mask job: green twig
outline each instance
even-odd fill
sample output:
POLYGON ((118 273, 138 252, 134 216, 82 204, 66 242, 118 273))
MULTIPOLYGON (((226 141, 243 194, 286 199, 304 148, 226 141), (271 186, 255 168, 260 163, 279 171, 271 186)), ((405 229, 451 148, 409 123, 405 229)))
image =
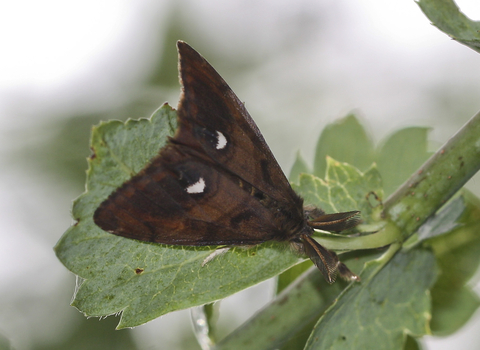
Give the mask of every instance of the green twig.
POLYGON ((337 251, 347 251, 354 250, 373 249, 383 247, 402 240, 401 232, 398 229, 394 224, 387 222, 387 224, 381 229, 378 232, 362 236, 356 237, 337 235, 331 235, 315 236, 315 240, 329 249, 337 251))
POLYGON ((480 168, 480 113, 473 117, 444 145, 426 162, 394 193, 385 201, 384 216, 392 221, 401 231, 404 240, 413 233, 457 192, 480 168))

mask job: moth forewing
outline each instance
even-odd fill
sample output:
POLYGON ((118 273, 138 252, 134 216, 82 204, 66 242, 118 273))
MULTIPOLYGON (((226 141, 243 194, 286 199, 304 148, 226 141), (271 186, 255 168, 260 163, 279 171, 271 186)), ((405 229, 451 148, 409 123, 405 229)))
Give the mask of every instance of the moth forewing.
POLYGON ((179 54, 180 81, 183 87, 177 111, 178 128, 175 134, 145 168, 112 193, 95 211, 93 220, 101 228, 116 235, 143 241, 175 245, 204 246, 210 245, 239 246, 254 245, 273 240, 280 241, 290 241, 297 245, 303 245, 302 250, 308 255, 330 283, 334 281, 337 274, 344 276, 356 276, 338 261, 336 254, 322 247, 310 236, 314 228, 337 231, 352 227, 357 223, 357 211, 327 215, 319 209, 303 210, 303 200, 293 190, 256 125, 243 104, 217 72, 202 56, 186 43, 179 41, 177 45, 179 54))

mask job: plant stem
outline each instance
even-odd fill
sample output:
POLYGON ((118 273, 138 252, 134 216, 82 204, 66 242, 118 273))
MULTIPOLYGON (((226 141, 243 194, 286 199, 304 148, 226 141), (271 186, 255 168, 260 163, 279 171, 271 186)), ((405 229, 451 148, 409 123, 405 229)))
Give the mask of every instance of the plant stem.
POLYGON ((460 189, 480 168, 480 112, 473 117, 444 145, 411 176, 403 185, 386 200, 383 215, 397 226, 401 232, 404 240, 413 233, 460 189))
POLYGON ((339 294, 342 288, 338 283, 329 287, 317 269, 313 267, 298 278, 272 301, 267 307, 260 311, 251 319, 218 343, 214 349, 229 350, 243 349, 256 350, 278 349, 290 338, 296 334, 307 324, 315 322, 339 294))
POLYGON ((394 242, 402 241, 402 236, 396 225, 388 222, 382 229, 377 232, 363 236, 355 237, 336 235, 329 235, 315 236, 315 240, 329 249, 337 251, 347 251, 354 250, 373 249, 383 247, 391 244, 394 242))

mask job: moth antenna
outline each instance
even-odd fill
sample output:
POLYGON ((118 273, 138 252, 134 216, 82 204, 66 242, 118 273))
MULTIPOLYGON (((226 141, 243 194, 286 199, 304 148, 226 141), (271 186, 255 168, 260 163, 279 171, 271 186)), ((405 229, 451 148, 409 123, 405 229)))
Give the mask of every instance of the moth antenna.
POLYGON ((329 214, 323 214, 315 217, 311 220, 308 221, 308 225, 311 227, 327 231, 339 232, 356 226, 362 221, 359 216, 360 212, 358 211, 352 211, 348 212, 329 214))

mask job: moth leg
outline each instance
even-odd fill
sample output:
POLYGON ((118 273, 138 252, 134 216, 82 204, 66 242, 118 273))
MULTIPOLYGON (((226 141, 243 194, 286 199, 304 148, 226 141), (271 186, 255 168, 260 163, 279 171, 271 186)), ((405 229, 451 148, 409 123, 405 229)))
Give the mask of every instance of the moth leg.
POLYGON ((340 262, 336 253, 325 248, 308 235, 302 234, 300 242, 294 242, 295 244, 299 243, 303 243, 303 249, 306 255, 308 256, 323 275, 325 279, 329 284, 333 283, 338 275, 343 279, 347 281, 353 281, 360 282, 360 277, 356 275, 351 271, 350 271, 346 265, 340 262))
POLYGON ((337 267, 339 276, 344 280, 348 282, 349 281, 354 281, 359 282, 361 281, 360 277, 352 272, 344 263, 340 262, 339 263, 337 267))
POLYGON ((214 251, 205 258, 201 265, 203 267, 209 262, 213 260, 214 258, 227 252, 232 247, 221 247, 223 248, 219 248, 214 251))

